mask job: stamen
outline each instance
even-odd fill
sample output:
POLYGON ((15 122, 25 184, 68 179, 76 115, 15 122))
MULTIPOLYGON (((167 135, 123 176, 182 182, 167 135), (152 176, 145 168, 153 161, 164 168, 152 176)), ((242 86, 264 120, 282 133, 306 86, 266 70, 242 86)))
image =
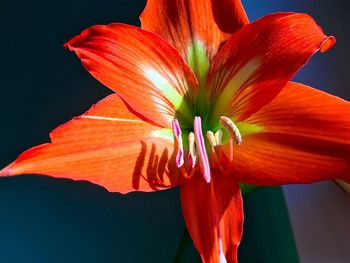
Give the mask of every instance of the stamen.
POLYGON ((215 137, 216 143, 217 145, 221 145, 222 143, 222 139, 223 133, 221 129, 218 129, 215 133, 215 137))
POLYGON ((196 157, 197 159, 195 148, 195 137, 193 132, 190 132, 188 137, 189 145, 189 161, 192 168, 194 168, 196 163, 196 157))
POLYGON ((179 123, 177 119, 174 119, 172 122, 172 126, 175 142, 175 143, 177 147, 176 163, 177 167, 179 167, 183 166, 184 162, 184 154, 182 138, 181 133, 181 129, 179 123))
POLYGON ((214 134, 212 131, 208 131, 207 133, 207 137, 210 144, 213 149, 217 144, 214 134))
POLYGON ((211 151, 213 159, 212 158, 211 163, 213 168, 217 168, 221 166, 220 165, 219 158, 217 153, 218 149, 217 144, 214 133, 212 131, 208 131, 207 133, 207 137, 210 145, 211 145, 211 151))
POLYGON ((230 136, 229 144, 230 150, 229 159, 231 163, 233 160, 233 147, 234 141, 232 140, 235 140, 236 144, 240 145, 242 142, 242 138, 238 128, 230 118, 223 116, 220 117, 220 122, 223 127, 229 132, 230 136))
POLYGON ((223 116, 220 117, 220 122, 223 127, 229 132, 231 138, 234 138, 236 142, 238 145, 242 144, 242 138, 238 128, 237 127, 231 119, 227 117, 223 116))
POLYGON ((201 118, 197 115, 194 120, 194 132, 197 149, 202 170, 202 173, 205 180, 208 184, 211 180, 211 174, 208 157, 205 146, 204 139, 202 131, 201 118))
MULTIPOLYGON (((222 145, 222 139, 223 133, 221 129, 218 129, 215 133, 215 138, 217 145, 218 146, 222 145)), ((222 155, 222 151, 221 147, 216 147, 215 149, 218 160, 221 160, 222 155)), ((219 161, 220 165, 220 169, 222 169, 221 164, 219 161)))

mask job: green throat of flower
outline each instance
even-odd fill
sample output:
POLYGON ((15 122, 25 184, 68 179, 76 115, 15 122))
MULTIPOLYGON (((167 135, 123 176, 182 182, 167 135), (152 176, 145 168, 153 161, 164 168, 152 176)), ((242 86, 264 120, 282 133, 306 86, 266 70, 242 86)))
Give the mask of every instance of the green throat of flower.
POLYGON ((170 87, 170 83, 161 78, 156 72, 146 72, 152 81, 160 86, 162 92, 177 109, 176 114, 172 123, 172 131, 175 143, 176 159, 176 164, 181 170, 184 177, 191 177, 199 170, 206 182, 210 182, 212 169, 219 169, 226 173, 229 172, 233 158, 234 147, 238 147, 242 142, 242 136, 247 134, 259 132, 261 128, 253 124, 243 123, 234 123, 232 116, 227 117, 222 114, 229 100, 225 94, 221 95, 212 102, 208 94, 207 77, 210 65, 204 46, 200 41, 194 41, 188 50, 187 60, 188 64, 192 69, 198 81, 198 89, 194 89, 188 88, 188 94, 182 97, 170 87), (229 146, 227 156, 223 152, 223 146, 229 146))
MULTIPOLYGON (((213 166, 217 166, 222 158, 221 146, 223 133, 221 129, 218 129, 215 133, 209 130, 203 133, 201 116, 195 116, 193 126, 193 131, 189 132, 187 138, 187 150, 185 155, 182 130, 177 119, 173 119, 172 126, 175 143, 175 147, 177 151, 176 158, 176 165, 181 169, 182 173, 185 177, 191 177, 197 170, 197 158, 199 163, 200 169, 204 179, 208 184, 211 180, 211 169, 213 166), (210 152, 212 161, 210 163, 208 152, 210 152), (206 134, 206 140, 204 135, 204 134, 206 134)), ((235 143, 239 145, 242 143, 242 138, 238 128, 230 118, 222 116, 220 122, 223 128, 227 131, 230 136, 229 141, 230 146, 229 161, 232 162, 233 156, 233 144, 235 143)))

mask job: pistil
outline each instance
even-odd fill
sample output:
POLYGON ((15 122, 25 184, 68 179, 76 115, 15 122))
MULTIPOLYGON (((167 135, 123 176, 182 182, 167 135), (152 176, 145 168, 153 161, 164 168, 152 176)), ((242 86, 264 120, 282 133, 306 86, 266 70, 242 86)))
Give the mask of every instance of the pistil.
POLYGON ((211 180, 211 174, 208 156, 206 150, 204 139, 202 131, 202 127, 201 118, 197 115, 194 119, 194 131, 195 139, 201 167, 202 171, 202 174, 206 182, 209 183, 211 180))

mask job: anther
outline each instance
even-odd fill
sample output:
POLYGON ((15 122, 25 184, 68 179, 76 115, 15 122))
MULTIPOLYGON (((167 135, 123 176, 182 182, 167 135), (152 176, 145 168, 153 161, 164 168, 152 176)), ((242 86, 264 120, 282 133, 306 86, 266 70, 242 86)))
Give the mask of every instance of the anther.
MULTIPOLYGON (((223 145, 222 144, 222 139, 223 133, 221 129, 218 129, 215 133, 215 139, 217 146, 223 145)), ((222 153, 221 147, 217 147, 215 148, 216 154, 216 155, 219 161, 221 159, 222 153)))
POLYGON ((236 144, 240 145, 242 142, 242 138, 238 128, 237 127, 231 119, 227 117, 223 116, 220 117, 220 122, 223 127, 229 132, 230 136, 230 137, 235 139, 236 144))
POLYGON ((206 182, 209 183, 211 180, 211 174, 208 157, 205 146, 204 137, 203 138, 201 119, 200 117, 196 116, 194 119, 194 133, 198 154, 203 176, 206 182))
POLYGON ((213 158, 211 163, 212 163, 213 168, 217 168, 221 166, 220 165, 218 153, 219 150, 217 146, 217 142, 214 133, 212 131, 208 131, 207 134, 207 138, 211 147, 212 158, 213 158))
POLYGON ((213 132, 211 131, 207 131, 207 138, 209 142, 209 143, 211 146, 213 148, 218 145, 217 144, 217 143, 213 132))
POLYGON ((177 148, 176 163, 177 167, 179 167, 183 166, 184 162, 184 154, 182 138, 181 133, 181 129, 179 123, 177 119, 174 119, 172 122, 172 126, 174 137, 175 143, 177 148))
POLYGON ((192 168, 194 168, 196 163, 196 158, 197 158, 196 154, 195 145, 195 137, 193 132, 190 132, 188 137, 189 145, 189 162, 192 168))
POLYGON ((220 117, 220 122, 223 127, 227 130, 230 136, 230 140, 229 143, 230 147, 230 151, 229 160, 232 161, 233 159, 233 147, 234 141, 233 143, 234 139, 236 143, 237 144, 239 145, 242 144, 242 138, 238 128, 230 118, 223 116, 220 117))
POLYGON ((216 143, 217 145, 221 145, 222 143, 222 139, 223 133, 221 129, 218 129, 215 133, 215 137, 216 143))

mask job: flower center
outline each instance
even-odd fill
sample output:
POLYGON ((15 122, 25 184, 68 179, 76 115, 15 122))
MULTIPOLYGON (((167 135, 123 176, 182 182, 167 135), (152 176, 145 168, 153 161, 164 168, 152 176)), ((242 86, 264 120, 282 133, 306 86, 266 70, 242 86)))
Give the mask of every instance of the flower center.
MULTIPOLYGON (((207 131, 206 138, 203 136, 202 123, 201 117, 197 116, 194 118, 193 131, 189 132, 188 139, 187 149, 184 149, 184 145, 182 135, 182 131, 179 123, 177 119, 174 119, 172 123, 172 128, 174 137, 175 147, 177 152, 176 157, 176 164, 181 170, 185 178, 189 178, 192 177, 198 168, 197 161, 197 156, 199 160, 199 166, 204 179, 208 184, 211 180, 211 168, 215 168, 218 166, 222 169, 220 162, 222 155, 221 147, 222 143, 222 137, 223 133, 221 129, 219 129, 214 133, 211 131, 207 131), (209 161, 209 157, 208 150, 212 158, 210 163, 209 161)), ((234 143, 238 144, 238 145, 242 143, 242 138, 239 130, 235 124, 230 118, 221 115, 220 119, 220 123, 224 129, 228 132, 230 138, 229 141, 229 161, 232 162, 233 158, 233 151, 234 143)))

